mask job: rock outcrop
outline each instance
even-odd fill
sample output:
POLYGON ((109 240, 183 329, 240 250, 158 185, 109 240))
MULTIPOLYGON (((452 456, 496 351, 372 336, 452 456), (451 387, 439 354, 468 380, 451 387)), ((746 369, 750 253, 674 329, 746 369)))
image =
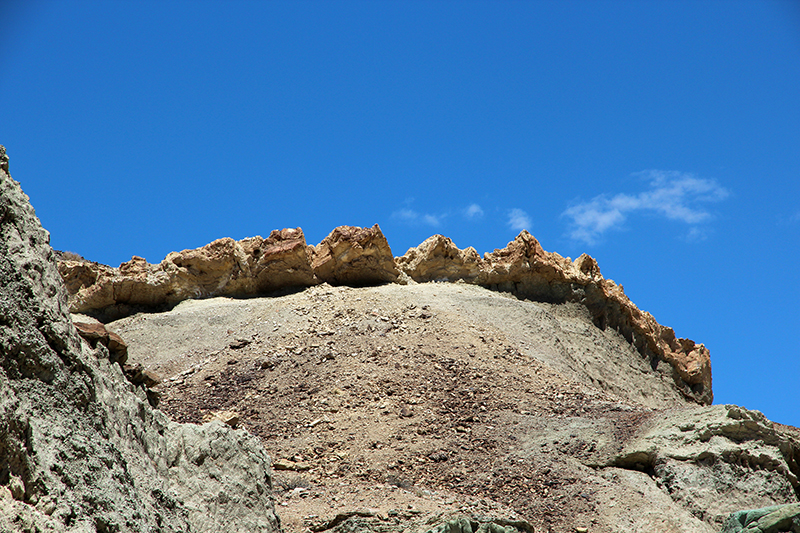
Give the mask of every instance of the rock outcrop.
POLYGON ((312 267, 317 278, 332 285, 364 286, 397 281, 399 273, 395 266, 393 255, 386 239, 377 224, 370 228, 363 228, 351 226, 342 226, 336 228, 314 248, 312 267))
POLYGON ((484 263, 477 251, 472 247, 462 250, 455 245, 452 240, 442 235, 434 235, 427 239, 417 247, 409 249, 402 257, 396 258, 396 263, 398 268, 416 282, 444 281, 453 281, 462 280, 468 282, 474 282, 478 281, 484 267, 484 263))
POLYGON ((672 366, 675 385, 686 398, 701 404, 710 404, 713 400, 710 354, 706 347, 691 340, 677 337, 672 329, 658 323, 652 315, 639 309, 625 294, 621 286, 602 276, 596 261, 585 253, 573 261, 556 253, 546 252, 530 233, 523 231, 505 247, 480 257, 473 248, 459 249, 450 239, 436 234, 401 257, 393 258, 391 250, 379 226, 369 228, 345 226, 335 228, 317 247, 307 246, 301 228, 276 230, 266 239, 255 237, 238 241, 228 238, 218 240, 198 249, 171 253, 157 266, 137 256, 116 268, 80 260, 62 260, 58 265, 70 295, 70 311, 77 313, 88 313, 105 320, 117 319, 141 309, 160 309, 187 299, 215 296, 251 296, 291 287, 305 287, 324 282, 334 285, 364 286, 410 279, 417 282, 440 281, 460 281, 511 293, 522 298, 555 303, 578 302, 587 307, 597 327, 617 329, 655 368, 662 361, 672 366))
POLYGON ((274 230, 266 240, 258 236, 237 241, 229 238, 218 239, 201 248, 170 253, 161 263, 154 265, 137 256, 115 268, 80 260, 59 261, 59 268, 70 295, 70 309, 77 313, 93 312, 107 319, 128 315, 138 309, 155 309, 172 305, 187 299, 214 296, 243 296, 261 294, 289 287, 304 287, 318 283, 311 268, 308 248, 302 230, 298 229, 274 230))
POLYGON ((621 452, 610 460, 605 466, 614 466, 647 472, 663 486, 674 501, 690 511, 695 517, 720 527, 727 517, 731 508, 753 508, 796 503, 800 487, 800 440, 777 427, 759 412, 732 405, 718 405, 676 411, 657 417, 634 438, 626 442, 621 452))
POLYGON ((524 230, 504 248, 485 254, 482 259, 472 247, 461 251, 447 237, 435 235, 396 260, 398 267, 414 281, 462 281, 515 294, 520 297, 556 303, 579 302, 588 308, 596 325, 602 329, 609 327, 618 331, 648 359, 655 362, 664 361, 673 366, 675 384, 685 396, 699 403, 710 404, 713 400, 710 355, 707 348, 688 339, 677 338, 671 328, 660 325, 651 314, 639 310, 624 293, 623 288, 612 281, 603 278, 596 261, 585 253, 573 261, 554 253, 544 251, 539 242, 529 233, 524 230))
POLYGON ((176 424, 149 406, 143 391, 135 389, 124 377, 120 365, 109 358, 109 348, 98 338, 94 347, 80 336, 70 318, 64 286, 45 232, 19 185, 3 169, 0 173, 0 531, 106 532, 195 531, 279 531, 271 497, 270 459, 256 438, 243 430, 235 431, 218 422, 202 426, 176 424))
POLYGON ((730 515, 720 533, 800 533, 800 503, 781 505, 764 508, 737 512, 730 515))

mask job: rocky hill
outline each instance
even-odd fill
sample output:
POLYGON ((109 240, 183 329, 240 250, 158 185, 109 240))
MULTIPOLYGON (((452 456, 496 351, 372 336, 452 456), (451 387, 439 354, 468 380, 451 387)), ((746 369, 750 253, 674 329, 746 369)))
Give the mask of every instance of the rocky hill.
POLYGON ((619 285, 603 278, 595 261, 586 255, 574 260, 547 252, 525 231, 504 249, 480 256, 472 249, 460 250, 441 235, 395 258, 379 228, 338 227, 317 246, 308 246, 300 229, 273 231, 269 238, 221 239, 199 249, 173 253, 156 265, 136 257, 116 268, 53 253, 29 203, 5 166, 0 174, 0 418, 0 531, 230 531, 593 532, 762 532, 800 531, 800 430, 770 422, 759 412, 712 404, 710 355, 703 345, 681 338, 630 302, 619 285))
POLYGON ((447 237, 435 235, 397 259, 376 224, 373 228, 338 227, 316 247, 307 245, 301 229, 274 230, 267 239, 255 237, 238 241, 228 238, 217 240, 201 248, 169 254, 160 264, 154 265, 137 256, 116 268, 78 260, 63 260, 58 265, 70 295, 70 308, 73 312, 88 313, 104 321, 119 318, 140 310, 163 310, 187 299, 217 296, 250 297, 325 283, 336 286, 367 286, 383 283, 462 282, 512 294, 518 298, 559 304, 578 303, 587 311, 593 324, 601 330, 613 329, 625 338, 656 371, 661 363, 668 364, 676 389, 687 398, 700 404, 710 404, 713 399, 709 351, 701 344, 676 337, 672 329, 661 325, 648 313, 639 310, 625 295, 620 285, 603 278, 595 260, 584 254, 574 261, 545 251, 533 236, 525 230, 505 248, 480 257, 472 247, 461 251, 447 237))

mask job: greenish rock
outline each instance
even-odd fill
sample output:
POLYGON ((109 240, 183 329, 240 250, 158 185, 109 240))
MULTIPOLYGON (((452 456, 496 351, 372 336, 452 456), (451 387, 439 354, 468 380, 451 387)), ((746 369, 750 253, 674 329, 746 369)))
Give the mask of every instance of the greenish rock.
POLYGON ((330 522, 311 527, 312 531, 331 533, 398 533, 402 532, 437 533, 535 533, 533 526, 525 521, 517 521, 498 518, 460 516, 441 519, 432 526, 423 526, 416 520, 412 518, 403 518, 387 521, 372 514, 351 514, 339 516, 330 522))
POLYGON ((793 503, 784 505, 774 506, 751 510, 738 511, 730 514, 720 533, 800 533, 800 503, 793 503))
POLYGON ((482 523, 468 519, 464 517, 460 517, 443 522, 428 530, 424 533, 510 533, 533 532, 533 528, 528 524, 524 522, 515 521, 495 520, 482 523))

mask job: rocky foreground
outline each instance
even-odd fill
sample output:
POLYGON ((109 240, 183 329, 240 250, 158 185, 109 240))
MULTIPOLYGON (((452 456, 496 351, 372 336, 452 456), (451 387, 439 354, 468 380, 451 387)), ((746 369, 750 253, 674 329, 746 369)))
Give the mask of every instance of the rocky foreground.
POLYGON ((734 406, 712 406, 710 355, 703 345, 682 338, 631 303, 618 285, 602 277, 595 261, 584 255, 574 261, 546 251, 525 231, 503 250, 480 257, 473 249, 459 250, 445 237, 435 236, 395 259, 378 228, 338 228, 318 246, 308 246, 300 229, 275 231, 266 239, 220 240, 199 249, 171 254, 157 266, 138 258, 115 268, 56 255, 18 183, 10 178, 4 149, 0 146, 0 531, 136 532, 155 531, 272 531, 559 532, 800 532, 800 430, 771 422, 759 413, 734 406))
POLYGON ((278 532, 280 523, 274 512, 270 459, 257 438, 243 430, 235 431, 218 421, 204 426, 173 423, 163 412, 151 408, 143 389, 134 387, 124 376, 119 361, 112 363, 105 344, 91 345, 79 335, 69 315, 66 290, 57 269, 48 233, 43 230, 19 184, 8 177, 4 148, 0 147, 0 229, 0 532, 220 532, 278 532))

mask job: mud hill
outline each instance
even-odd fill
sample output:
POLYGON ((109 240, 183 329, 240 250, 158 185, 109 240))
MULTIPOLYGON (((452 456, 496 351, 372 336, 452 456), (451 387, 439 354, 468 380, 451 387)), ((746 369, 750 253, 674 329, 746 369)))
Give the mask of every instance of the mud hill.
POLYGON ((573 260, 546 251, 525 231, 505 248, 480 257, 473 249, 460 250, 441 235, 395 258, 379 228, 338 227, 316 247, 307 245, 300 229, 275 230, 268 238, 221 239, 199 249, 173 253, 156 265, 137 257, 115 268, 52 252, 29 204, 5 166, 2 177, 2 273, 0 408, 0 531, 229 531, 596 532, 761 532, 800 531, 800 431, 734 405, 712 406, 710 355, 703 345, 680 337, 629 301, 619 285, 603 278, 595 261, 586 255, 573 260))
POLYGON ((415 519, 419 527, 440 517, 461 513, 525 520, 538 531, 679 531, 716 531, 731 511, 797 501, 798 437, 776 428, 757 413, 732 406, 699 407, 678 392, 668 366, 652 367, 617 331, 597 328, 583 305, 534 303, 466 284, 432 283, 355 288, 322 285, 284 296, 243 300, 226 298, 185 301, 167 313, 137 315, 107 324, 130 343, 130 358, 160 377, 161 408, 177 421, 198 423, 220 412, 235 412, 240 424, 259 437, 276 462, 279 512, 287 531, 322 530, 338 516, 361 512, 378 527, 396 518, 415 519))

